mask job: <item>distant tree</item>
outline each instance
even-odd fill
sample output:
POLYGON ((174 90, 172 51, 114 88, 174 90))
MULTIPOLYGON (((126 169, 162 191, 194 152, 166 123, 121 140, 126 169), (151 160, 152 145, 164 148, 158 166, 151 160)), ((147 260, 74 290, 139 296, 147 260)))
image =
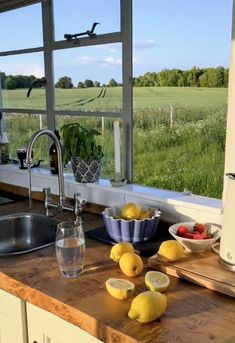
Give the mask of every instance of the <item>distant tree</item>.
POLYGON ((84 87, 87 88, 94 87, 93 81, 89 79, 86 79, 84 82, 84 87))
POLYGON ((170 71, 169 69, 165 69, 163 70, 158 73, 159 77, 159 86, 164 87, 164 86, 168 86, 169 84, 168 85, 168 80, 170 75, 170 71))
POLYGON ((64 76, 62 77, 61 77, 55 85, 56 88, 69 89, 73 87, 72 80, 70 77, 64 76))
POLYGON ((230 70, 226 69, 224 71, 224 87, 228 87, 228 83, 229 71, 230 70))
POLYGON ((202 70, 195 66, 196 67, 194 67, 188 71, 188 74, 187 81, 190 87, 198 87, 199 85, 199 77, 203 74, 203 70, 202 70))
POLYGON ((100 87, 100 82, 96 81, 94 81, 94 87, 100 87))
POLYGON ((169 71, 168 84, 168 86, 174 86, 174 87, 178 86, 178 83, 180 78, 182 74, 182 71, 178 69, 173 69, 169 71))
POLYGON ((5 88, 7 89, 11 89, 11 90, 16 88, 16 82, 14 76, 10 75, 6 77, 5 84, 5 88))
POLYGON ((4 89, 5 89, 5 84, 6 76, 5 72, 1 72, 0 70, 0 76, 1 88, 4 89))
POLYGON ((111 78, 108 85, 110 87, 117 87, 118 85, 117 81, 113 78, 111 78))
POLYGON ((178 79, 177 86, 180 87, 188 87, 189 85, 187 80, 188 74, 188 72, 186 71, 182 71, 180 77, 178 79))
POLYGON ((199 78, 199 86, 202 87, 208 87, 208 73, 206 69, 201 76, 199 78))
POLYGON ((84 83, 81 81, 79 81, 77 87, 78 88, 84 88, 84 83))

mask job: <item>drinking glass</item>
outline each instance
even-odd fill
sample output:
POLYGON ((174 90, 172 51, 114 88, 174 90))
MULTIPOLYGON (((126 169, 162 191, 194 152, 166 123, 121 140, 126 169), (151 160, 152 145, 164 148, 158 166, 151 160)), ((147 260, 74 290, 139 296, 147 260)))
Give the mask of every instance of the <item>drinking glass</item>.
POLYGON ((56 255, 58 263, 59 268, 62 274, 66 278, 74 278, 79 276, 82 272, 84 264, 85 258, 85 239, 83 230, 81 222, 77 223, 70 221, 66 221, 58 224, 57 226, 55 246, 56 250, 56 255))

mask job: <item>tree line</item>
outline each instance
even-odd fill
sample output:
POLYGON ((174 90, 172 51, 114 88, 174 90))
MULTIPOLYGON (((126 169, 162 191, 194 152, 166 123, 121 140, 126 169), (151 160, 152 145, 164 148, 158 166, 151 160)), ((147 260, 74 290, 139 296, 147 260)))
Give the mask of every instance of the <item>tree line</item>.
MULTIPOLYGON (((37 78, 36 77, 32 75, 28 76, 24 75, 7 75, 3 72, 0 71, 1 88, 4 89, 9 89, 9 90, 25 88, 29 88, 33 82, 37 80, 37 78)), ((117 82, 114 78, 111 78, 109 82, 106 84, 101 84, 100 82, 87 79, 83 82, 84 81, 78 81, 77 88, 103 87, 114 87, 121 86, 121 84, 117 82)), ((75 88, 71 78, 67 76, 62 76, 55 84, 55 88, 59 88, 66 89, 75 88)), ((35 87, 41 87, 40 83, 39 86, 35 85, 35 87)))
POLYGON ((141 76, 134 78, 133 83, 134 87, 149 87, 153 86, 165 87, 163 86, 172 87, 170 86, 179 87, 228 87, 228 76, 229 70, 223 67, 209 68, 203 68, 193 67, 192 69, 183 71, 179 69, 165 69, 157 73, 155 72, 148 72, 141 76))
MULTIPOLYGON (((171 69, 165 69, 159 72, 148 72, 143 75, 133 78, 133 86, 138 87, 157 87, 155 86, 164 87, 211 87, 228 87, 228 78, 229 70, 220 66, 215 68, 202 68, 194 67, 189 70, 171 69)), ((84 81, 79 81, 76 87, 74 85, 71 78, 67 76, 62 76, 55 84, 56 88, 68 89, 77 87, 78 88, 103 87, 115 87, 123 85, 117 82, 114 78, 111 78, 107 84, 101 84, 100 82, 87 79, 84 81)), ((0 72, 1 84, 2 89, 6 89, 29 88, 30 86, 37 78, 32 75, 28 76, 22 75, 7 75, 3 72, 0 72)))

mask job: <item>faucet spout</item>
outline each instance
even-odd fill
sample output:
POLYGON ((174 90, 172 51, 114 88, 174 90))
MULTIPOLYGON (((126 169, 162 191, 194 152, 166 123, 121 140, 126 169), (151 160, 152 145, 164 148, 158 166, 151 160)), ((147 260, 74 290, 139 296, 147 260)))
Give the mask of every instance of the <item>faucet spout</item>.
POLYGON ((57 150, 58 160, 58 176, 59 196, 59 206, 62 210, 65 202, 64 183, 63 166, 62 149, 59 141, 57 137, 52 131, 48 129, 43 129, 45 130, 39 130, 34 133, 31 137, 29 141, 27 146, 26 159, 25 161, 27 165, 31 165, 32 163, 32 157, 31 159, 32 154, 32 150, 35 143, 39 137, 45 135, 50 137, 54 142, 57 150))

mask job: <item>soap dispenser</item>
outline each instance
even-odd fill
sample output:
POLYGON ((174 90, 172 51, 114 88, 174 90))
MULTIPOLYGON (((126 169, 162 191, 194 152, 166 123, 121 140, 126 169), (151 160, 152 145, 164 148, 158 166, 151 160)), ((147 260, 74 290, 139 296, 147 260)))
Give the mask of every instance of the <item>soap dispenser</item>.
POLYGON ((235 271, 235 174, 229 173, 225 175, 228 177, 228 181, 226 194, 224 202, 221 237, 220 244, 220 255, 219 260, 222 265, 227 269, 232 270, 230 271, 235 271))

